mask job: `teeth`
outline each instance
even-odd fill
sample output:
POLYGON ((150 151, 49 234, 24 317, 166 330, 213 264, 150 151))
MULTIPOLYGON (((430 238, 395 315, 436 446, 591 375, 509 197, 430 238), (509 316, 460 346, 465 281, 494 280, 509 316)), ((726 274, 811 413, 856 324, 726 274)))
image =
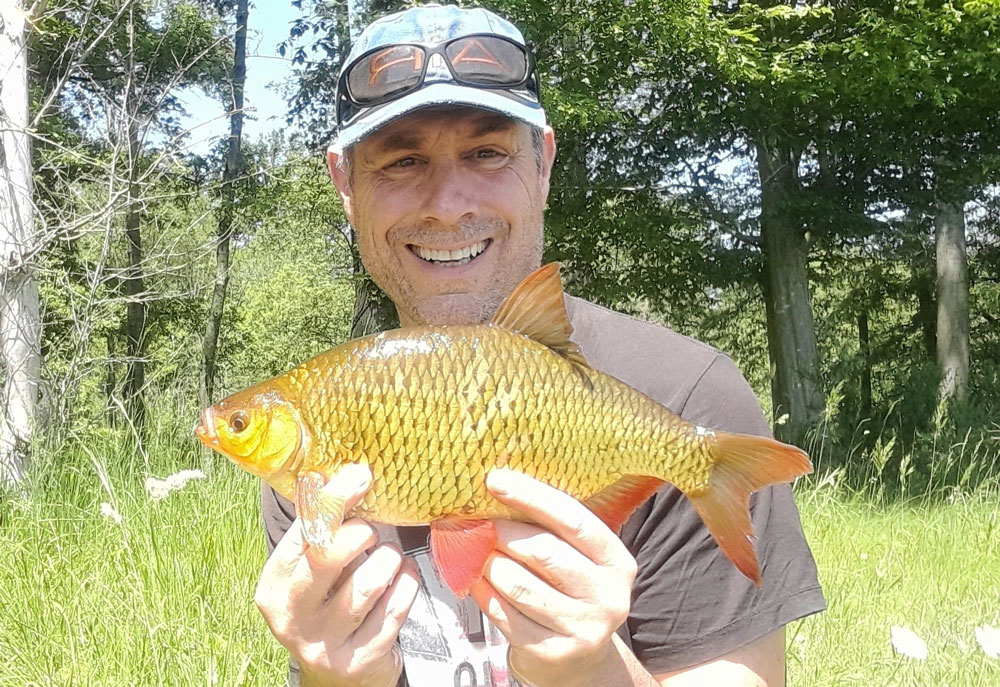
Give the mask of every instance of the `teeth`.
POLYGON ((487 241, 481 241, 466 247, 455 250, 438 250, 426 248, 419 246, 413 246, 414 250, 419 257, 427 261, 455 264, 460 265, 468 263, 469 261, 483 252, 487 245, 487 241))

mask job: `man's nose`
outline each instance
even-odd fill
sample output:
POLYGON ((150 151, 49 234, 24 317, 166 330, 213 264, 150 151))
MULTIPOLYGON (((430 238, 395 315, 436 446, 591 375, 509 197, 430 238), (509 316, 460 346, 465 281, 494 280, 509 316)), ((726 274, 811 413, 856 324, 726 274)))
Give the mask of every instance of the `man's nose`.
POLYGON ((477 209, 475 198, 475 181, 455 160, 436 164, 428 180, 428 186, 425 198, 425 220, 438 222, 447 226, 455 225, 464 217, 474 215, 477 209))

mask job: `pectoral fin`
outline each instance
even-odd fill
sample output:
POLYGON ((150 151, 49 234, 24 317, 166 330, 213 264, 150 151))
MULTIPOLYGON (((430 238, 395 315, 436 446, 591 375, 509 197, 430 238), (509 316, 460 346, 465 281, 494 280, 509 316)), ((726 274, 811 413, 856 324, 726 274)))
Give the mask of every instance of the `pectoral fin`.
POLYGON ((296 510, 301 522, 303 537, 309 545, 329 551, 332 547, 334 534, 342 524, 345 511, 345 501, 320 490, 328 480, 321 474, 316 472, 299 473, 296 484, 296 510))
POLYGON ((440 577, 459 598, 464 598, 473 584, 482 577, 488 557, 495 548, 497 539, 494 523, 490 520, 467 520, 451 518, 444 518, 430 523, 430 545, 431 555, 440 577))

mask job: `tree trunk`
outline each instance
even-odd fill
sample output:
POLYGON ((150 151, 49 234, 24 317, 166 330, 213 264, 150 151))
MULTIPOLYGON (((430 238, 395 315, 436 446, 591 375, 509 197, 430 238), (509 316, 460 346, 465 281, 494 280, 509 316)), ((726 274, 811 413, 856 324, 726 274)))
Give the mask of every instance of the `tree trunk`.
POLYGON ((395 307, 391 300, 371 279, 364 267, 355 249, 353 263, 355 282, 355 294, 356 298, 350 334, 351 338, 357 338, 399 327, 399 318, 395 307))
POLYGON ((22 481, 27 467, 36 413, 40 367, 41 326, 38 288, 34 272, 34 256, 37 252, 32 196, 33 190, 29 138, 27 134, 28 108, 25 17, 21 2, 2 2, 0 6, 0 361, 3 383, 0 413, 0 485, 15 485, 22 481))
POLYGON ((230 133, 225 168, 223 173, 222 204, 218 226, 218 241, 216 249, 216 273, 211 305, 209 310, 203 342, 203 362, 199 392, 199 400, 203 407, 211 404, 213 398, 217 348, 227 292, 230 269, 230 250, 234 227, 235 205, 235 182, 242 170, 241 144, 243 123, 244 89, 246 78, 246 39, 248 19, 248 0, 238 0, 236 15, 236 32, 232 87, 232 100, 230 104, 230 133))
POLYGON ((859 348, 862 358, 863 366, 860 393, 861 401, 861 417, 866 418, 872 418, 872 366, 870 346, 869 316, 866 309, 859 314, 857 320, 859 343, 859 348))
POLYGON ((966 399, 968 390, 969 360, 969 292, 964 210, 963 203, 938 203, 935 219, 937 274, 937 358, 941 373, 939 395, 941 400, 955 399, 960 401, 966 399))
POLYGON ((791 205, 796 187, 797 156, 787 148, 757 144, 757 163, 761 186, 761 224, 762 248, 768 285, 765 295, 770 298, 769 349, 775 368, 775 378, 778 391, 774 398, 774 412, 776 419, 788 414, 786 423, 778 426, 777 433, 787 440, 801 443, 809 429, 818 424, 825 403, 819 385, 819 367, 807 272, 808 245, 791 205))
POLYGON ((124 393, 129 420, 140 435, 145 423, 146 412, 143 397, 145 382, 144 340, 147 305, 145 299, 142 266, 143 255, 140 226, 140 210, 138 177, 140 148, 136 129, 137 124, 133 113, 127 125, 129 163, 129 177, 126 202, 127 211, 125 229, 128 246, 128 265, 123 283, 127 302, 126 327, 126 343, 127 369, 124 393))
POLYGON ((934 290, 934 279, 929 262, 927 267, 922 266, 923 259, 914 271, 914 288, 917 298, 917 310, 914 317, 914 323, 921 333, 921 339, 928 359, 935 359, 937 354, 936 329, 936 306, 934 290))

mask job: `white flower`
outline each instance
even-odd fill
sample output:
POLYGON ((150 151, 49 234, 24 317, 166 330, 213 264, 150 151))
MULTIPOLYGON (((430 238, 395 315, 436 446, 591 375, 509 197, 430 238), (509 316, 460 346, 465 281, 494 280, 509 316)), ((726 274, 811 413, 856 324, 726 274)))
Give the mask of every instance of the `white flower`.
POLYGON ((927 658, 927 646, 923 639, 907 628, 895 625, 890 627, 891 641, 893 647, 897 653, 913 659, 924 660, 927 658))
POLYGON ((985 625, 975 628, 975 634, 977 641, 984 652, 989 657, 993 659, 1000 659, 1000 628, 995 628, 988 625, 985 625))
POLYGON ((101 515, 113 521, 119 525, 122 521, 122 517, 111 504, 103 501, 100 505, 100 511, 101 515))
POLYGON ((147 478, 145 482, 145 488, 151 499, 155 502, 163 499, 172 491, 179 490, 185 487, 188 482, 194 479, 203 479, 207 476, 200 470, 183 470, 169 476, 163 480, 152 477, 147 478))

